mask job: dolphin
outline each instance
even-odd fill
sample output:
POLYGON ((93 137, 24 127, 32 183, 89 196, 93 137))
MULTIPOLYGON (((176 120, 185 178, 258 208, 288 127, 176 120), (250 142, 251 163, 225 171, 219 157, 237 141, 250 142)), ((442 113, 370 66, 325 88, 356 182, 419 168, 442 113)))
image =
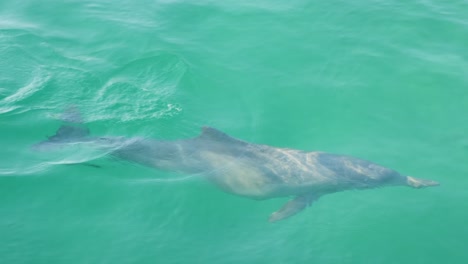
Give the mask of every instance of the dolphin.
POLYGON ((359 158, 316 151, 309 152, 295 149, 281 148, 247 142, 230 136, 214 128, 203 127, 200 135, 193 138, 169 141, 144 138, 110 137, 99 137, 91 136, 89 131, 82 123, 73 121, 58 128, 55 135, 33 146, 37 150, 51 150, 69 145, 84 144, 106 151, 110 156, 158 169, 188 174, 200 174, 227 193, 258 200, 280 197, 294 197, 270 216, 268 221, 273 222, 285 219, 303 210, 324 195, 347 190, 377 188, 387 186, 406 186, 414 188, 420 188, 440 185, 435 181, 406 176, 396 171, 359 158))

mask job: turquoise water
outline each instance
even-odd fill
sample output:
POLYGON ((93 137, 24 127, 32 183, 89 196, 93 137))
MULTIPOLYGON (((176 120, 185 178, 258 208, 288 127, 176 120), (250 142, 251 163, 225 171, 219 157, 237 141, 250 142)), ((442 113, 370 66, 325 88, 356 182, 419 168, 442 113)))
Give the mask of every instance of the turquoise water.
POLYGON ((466 263, 468 259, 468 191, 468 54, 468 5, 463 1, 162 1, 24 1, 2 0, 0 4, 0 250, 0 263, 425 263, 466 263), (78 153, 35 153, 29 147, 55 133, 62 110, 74 104, 80 108, 93 135, 132 136, 173 139, 197 136, 202 125, 209 125, 248 141, 282 147, 346 154, 370 160, 407 174, 440 181, 441 187, 418 190, 400 187, 344 192, 326 196, 305 211, 283 222, 267 223, 268 216, 282 206, 288 198, 257 201, 227 194, 197 177, 159 171, 97 155, 78 153), (99 164, 102 168, 64 164, 82 161, 99 164))

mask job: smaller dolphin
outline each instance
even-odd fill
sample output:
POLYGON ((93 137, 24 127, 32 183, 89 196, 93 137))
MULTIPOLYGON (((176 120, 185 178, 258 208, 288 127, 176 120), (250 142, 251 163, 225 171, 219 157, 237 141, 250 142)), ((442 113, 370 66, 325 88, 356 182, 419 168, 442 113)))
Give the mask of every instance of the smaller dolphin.
POLYGON ((89 130, 79 121, 75 120, 70 123, 61 126, 53 136, 33 147, 37 150, 49 150, 63 147, 68 145, 85 144, 104 151, 114 157, 162 170, 174 171, 189 174, 200 174, 226 192, 254 199, 267 199, 277 197, 295 197, 270 216, 269 221, 274 222, 287 218, 301 211, 324 195, 347 190, 377 188, 387 186, 408 186, 414 188, 420 188, 439 185, 435 181, 405 176, 393 170, 368 161, 348 156, 315 151, 310 152, 251 143, 234 138, 214 128, 204 127, 201 134, 194 138, 170 141, 141 138, 109 137, 90 137, 89 130))

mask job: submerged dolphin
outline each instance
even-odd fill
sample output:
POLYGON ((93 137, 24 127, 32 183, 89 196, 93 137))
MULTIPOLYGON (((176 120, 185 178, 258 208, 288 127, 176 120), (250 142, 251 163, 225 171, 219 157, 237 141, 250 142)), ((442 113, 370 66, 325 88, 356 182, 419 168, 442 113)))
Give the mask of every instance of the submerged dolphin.
POLYGON ((266 199, 276 197, 291 196, 295 197, 270 216, 269 221, 273 222, 287 218, 299 212, 323 195, 346 190, 375 188, 386 186, 406 186, 417 188, 439 185, 435 181, 416 178, 402 175, 394 170, 357 158, 320 152, 308 152, 292 149, 274 147, 251 143, 236 139, 214 128, 204 127, 201 134, 195 138, 171 141, 165 141, 141 138, 107 137, 91 137, 88 130, 80 124, 61 125, 55 135, 46 140, 35 145, 35 149, 46 150, 56 147, 61 147, 67 144, 90 144, 94 147, 106 150, 111 156, 159 169, 191 174, 201 174, 224 191, 237 195, 255 199, 266 199))

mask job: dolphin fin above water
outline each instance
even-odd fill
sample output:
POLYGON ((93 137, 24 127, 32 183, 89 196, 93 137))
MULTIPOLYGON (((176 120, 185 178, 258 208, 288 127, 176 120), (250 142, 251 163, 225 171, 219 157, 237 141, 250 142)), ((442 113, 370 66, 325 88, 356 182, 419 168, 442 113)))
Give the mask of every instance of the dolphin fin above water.
POLYGON ((170 141, 141 138, 109 137, 92 137, 88 128, 83 125, 81 116, 72 109, 65 124, 60 127, 55 134, 44 141, 33 146, 36 150, 49 150, 68 145, 85 144, 104 151, 110 156, 147 166, 163 170, 202 175, 208 180, 226 192, 240 196, 259 200, 280 197, 295 197, 270 216, 269 221, 274 222, 288 218, 300 212, 324 195, 347 190, 376 188, 386 186, 408 186, 414 188, 419 188, 439 185, 435 181, 405 176, 393 170, 368 161, 348 156, 313 151, 313 152, 275 147, 242 141, 211 127, 203 127, 200 135, 194 138, 170 141))

